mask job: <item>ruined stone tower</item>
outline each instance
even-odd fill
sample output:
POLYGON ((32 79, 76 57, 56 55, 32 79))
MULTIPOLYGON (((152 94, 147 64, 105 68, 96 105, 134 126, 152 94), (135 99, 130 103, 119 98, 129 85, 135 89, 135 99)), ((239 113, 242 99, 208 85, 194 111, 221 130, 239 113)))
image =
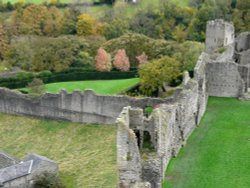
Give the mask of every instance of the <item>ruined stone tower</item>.
POLYGON ((234 35, 234 25, 228 22, 224 22, 223 20, 219 19, 216 20, 210 21, 207 23, 206 32, 206 45, 205 52, 209 54, 213 53, 216 49, 233 44, 235 36, 234 35))

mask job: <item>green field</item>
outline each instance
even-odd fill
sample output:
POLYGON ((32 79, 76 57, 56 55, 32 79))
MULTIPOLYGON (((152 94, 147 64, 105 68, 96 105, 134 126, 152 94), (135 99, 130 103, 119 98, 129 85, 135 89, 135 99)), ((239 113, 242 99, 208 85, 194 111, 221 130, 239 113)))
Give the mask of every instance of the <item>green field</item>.
POLYGON ((175 159, 171 160, 170 165, 166 173, 166 181, 163 188, 250 188, 250 101, 246 102, 242 102, 236 99, 218 98, 211 97, 209 100, 207 111, 199 127, 194 132, 189 139, 186 145, 175 159))
POLYGON ((24 157, 27 153, 34 152, 38 154, 43 155, 54 160, 59 164, 60 174, 67 188, 112 188, 116 187, 117 176, 116 173, 116 129, 114 126, 94 125, 86 125, 74 123, 54 121, 45 120, 0 114, 0 149, 20 158, 24 157))
MULTIPOLYGON (((161 7, 162 5, 162 0, 141 0, 141 2, 135 5, 131 4, 127 4, 122 10, 124 14, 128 17, 133 18, 136 13, 141 10, 146 10, 161 7)), ((189 0, 171 0, 173 3, 182 7, 188 6, 189 0)))
MULTIPOLYGON (((47 2, 47 3, 56 2, 56 0, 3 0, 4 3, 8 2, 15 3, 17 2, 32 3, 30 2, 34 3, 38 3, 36 4, 47 2)), ((78 2, 85 3, 91 3, 94 1, 90 0, 78 0, 80 1, 76 0, 59 0, 59 2, 64 3, 80 3, 78 2)), ((181 6, 185 6, 188 5, 189 0, 170 0, 173 2, 181 6)), ((151 1, 151 4, 155 4, 160 3, 160 0, 144 0, 140 3, 147 6, 151 1)))
MULTIPOLYGON (((63 89, 68 90, 66 91, 71 92, 75 90, 80 90, 82 91, 86 89, 90 89, 94 90, 97 94, 110 94, 110 95, 114 94, 118 94, 126 90, 139 82, 139 78, 134 78, 132 79, 112 80, 108 80, 88 81, 83 81, 65 82, 46 84, 46 91, 52 93, 57 93, 61 91, 63 89)), ((27 92, 27 89, 20 89, 22 90, 26 90, 27 92)))
MULTIPOLYGON (((46 2, 49 3, 57 2, 57 0, 3 0, 4 3, 10 2, 13 3, 20 2, 29 3, 33 3, 38 4, 46 2)), ((73 0, 74 1, 70 0, 59 0, 60 3, 80 3, 78 2, 83 3, 90 3, 93 1, 91 0, 79 0, 81 1, 73 0)))

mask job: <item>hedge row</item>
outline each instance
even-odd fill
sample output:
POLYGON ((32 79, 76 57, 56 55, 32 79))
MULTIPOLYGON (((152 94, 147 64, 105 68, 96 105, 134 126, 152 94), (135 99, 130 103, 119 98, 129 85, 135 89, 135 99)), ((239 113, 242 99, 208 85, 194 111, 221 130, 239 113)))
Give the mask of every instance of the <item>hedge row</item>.
POLYGON ((4 78, 0 78, 0 87, 6 87, 12 89, 22 88, 27 86, 29 82, 31 82, 34 78, 38 78, 42 79, 44 83, 53 83, 57 82, 74 81, 95 80, 104 80, 121 79, 132 78, 137 77, 137 71, 133 70, 126 72, 113 71, 109 72, 99 72, 76 69, 74 70, 69 70, 62 72, 56 73, 52 73, 49 71, 45 71, 38 73, 22 72, 18 73, 16 77, 4 78))

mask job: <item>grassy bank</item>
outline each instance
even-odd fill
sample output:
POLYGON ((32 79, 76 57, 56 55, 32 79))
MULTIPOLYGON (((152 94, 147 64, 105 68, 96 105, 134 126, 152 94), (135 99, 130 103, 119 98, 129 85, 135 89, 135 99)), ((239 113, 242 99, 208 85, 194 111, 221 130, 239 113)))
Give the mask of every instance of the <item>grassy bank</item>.
POLYGON ((116 130, 114 126, 94 125, 86 125, 74 123, 44 120, 32 118, 22 117, 0 114, 0 136, 1 140, 0 145, 0 149, 20 158, 24 157, 27 153, 34 152, 48 157, 54 160, 59 164, 60 174, 67 188, 80 188, 84 187, 88 188, 95 187, 112 188, 116 186, 117 175, 116 174, 116 130))
POLYGON ((182 149, 177 158, 171 160, 170 166, 167 170, 166 175, 167 180, 164 184, 164 188, 246 188, 250 187, 250 102, 242 102, 236 99, 216 98, 211 97, 209 100, 207 111, 199 127, 193 133, 188 141, 186 146, 182 149))

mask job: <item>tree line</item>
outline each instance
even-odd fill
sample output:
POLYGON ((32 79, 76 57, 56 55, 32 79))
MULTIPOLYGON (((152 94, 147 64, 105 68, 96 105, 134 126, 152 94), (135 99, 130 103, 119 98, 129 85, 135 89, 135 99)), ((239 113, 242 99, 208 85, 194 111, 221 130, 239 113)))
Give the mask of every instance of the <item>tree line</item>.
POLYGON ((8 68, 17 67, 26 71, 33 71, 37 72, 46 70, 54 72, 58 72, 66 70, 70 68, 83 68, 87 70, 110 71, 112 67, 121 71, 127 71, 131 68, 137 68, 141 70, 140 75, 142 79, 145 71, 144 83, 142 80, 142 87, 147 94, 154 92, 153 90, 159 87, 159 83, 170 83, 169 78, 165 77, 154 81, 145 75, 151 71, 150 75, 157 74, 164 75, 167 71, 173 73, 172 79, 176 79, 184 70, 192 71, 197 59, 203 48, 203 42, 205 38, 205 27, 208 20, 219 18, 234 22, 237 33, 250 30, 250 5, 247 0, 227 0, 223 1, 205 0, 190 0, 189 6, 185 7, 180 7, 166 0, 159 6, 150 7, 136 11, 132 17, 128 17, 123 6, 127 6, 120 2, 115 2, 112 8, 104 12, 102 17, 98 18, 85 12, 81 12, 77 7, 72 6, 61 9, 52 5, 37 5, 17 6, 6 20, 3 15, 0 21, 0 65, 8 68), (158 72, 158 67, 163 67, 158 72), (154 82, 154 86, 148 85, 154 82), (175 72, 177 64, 178 70, 175 72), (143 83, 149 84, 144 86, 143 83))

